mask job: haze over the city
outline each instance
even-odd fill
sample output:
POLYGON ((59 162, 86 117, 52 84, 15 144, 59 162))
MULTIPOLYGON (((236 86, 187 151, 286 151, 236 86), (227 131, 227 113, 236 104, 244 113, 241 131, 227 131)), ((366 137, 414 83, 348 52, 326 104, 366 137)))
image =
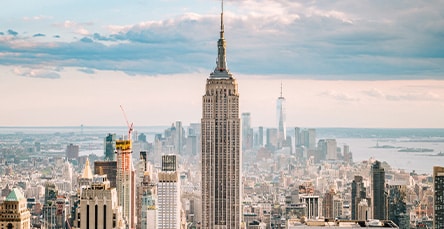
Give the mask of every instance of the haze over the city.
MULTIPOLYGON (((284 0, 278 1, 247 0, 243 1, 225 1, 224 21, 227 44, 228 67, 238 80, 241 112, 251 112, 253 125, 274 126, 276 117, 276 99, 279 95, 281 81, 287 104, 287 126, 340 127, 379 127, 396 128, 419 127, 444 127, 444 48, 443 44, 444 6, 441 1, 319 1, 313 2, 284 0)), ((19 1, 5 1, 0 10, 0 84, 2 111, 0 126, 125 125, 119 106, 123 104, 129 117, 137 126, 164 125, 177 119, 185 123, 200 122, 205 80, 215 66, 219 25, 220 1, 196 0, 185 1, 175 0, 86 2, 82 1, 19 1)))

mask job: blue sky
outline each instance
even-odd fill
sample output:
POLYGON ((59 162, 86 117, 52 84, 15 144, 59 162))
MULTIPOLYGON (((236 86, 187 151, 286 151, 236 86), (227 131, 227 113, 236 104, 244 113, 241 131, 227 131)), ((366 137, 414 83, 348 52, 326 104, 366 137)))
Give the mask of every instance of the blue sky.
MULTIPOLYGON (((269 100, 274 101, 278 94, 280 81, 288 85, 288 97, 300 98, 291 87, 299 81, 316 83, 330 80, 330 88, 313 87, 317 103, 330 103, 322 97, 340 101, 356 102, 363 106, 368 106, 362 96, 383 99, 403 98, 415 104, 410 106, 420 108, 419 101, 428 103, 430 107, 421 107, 433 113, 442 111, 444 96, 441 91, 444 78, 444 3, 440 1, 347 1, 239 0, 225 2, 225 33, 228 45, 228 64, 239 80, 268 79, 274 89, 263 89, 269 92, 269 100), (398 88, 385 92, 380 88, 390 88, 386 84, 404 86, 422 85, 422 89, 406 90, 398 88), (340 82, 345 82, 363 90, 352 93, 340 82), (366 87, 368 81, 378 82, 372 89, 366 87), (347 99, 354 96, 357 100, 347 99)), ((169 79, 199 75, 203 80, 215 66, 216 50, 219 25, 220 1, 200 0, 98 1, 47 0, 43 1, 5 0, 0 10, 0 78, 5 88, 26 88, 30 97, 45 97, 32 89, 36 82, 46 85, 54 84, 61 88, 72 82, 68 79, 75 79, 78 85, 93 84, 112 79, 121 83, 138 79, 142 81, 162 77, 169 79)), ((0 125, 38 125, 46 123, 43 115, 32 122, 7 117, 0 120, 0 125)), ((10 112, 34 111, 31 104, 21 101, 21 105, 11 104, 10 112)), ((254 112, 253 104, 260 96, 252 91, 251 101, 244 101, 244 111, 254 112)), ((339 113, 337 117, 328 117, 329 122, 317 124, 330 126, 347 125, 338 121, 339 113)), ((320 120, 305 121, 293 120, 294 125, 316 125, 320 120)), ((391 122, 381 120, 370 121, 369 126, 381 127, 391 122)), ((433 126, 432 122, 425 123, 421 120, 430 118, 417 116, 418 120, 414 126, 433 126)), ((90 124, 112 124, 115 120, 103 122, 98 117, 90 120, 90 124)), ((189 121, 199 121, 200 112, 190 112, 189 121)), ((73 118, 69 121, 60 120, 60 125, 79 123, 84 121, 73 118)), ((175 121, 160 119, 155 121, 143 121, 144 125, 175 121)), ((257 122, 272 124, 269 120, 273 118, 263 116, 257 122)), ((358 120, 350 126, 362 126, 369 122, 358 120)), ((90 93, 106 94, 99 86, 90 93)), ((197 101, 203 92, 203 85, 199 85, 197 101)), ((10 99, 22 99, 13 94, 9 94, 10 99)), ((301 107, 290 107, 288 111, 301 109, 301 107)), ((71 103, 83 98, 79 96, 72 99, 71 103)), ((175 86, 173 79, 167 87, 175 86)), ((55 106, 48 102, 48 109, 55 106)), ((180 117, 167 117, 173 119, 184 119, 180 117)), ((308 114, 294 113, 303 117, 308 114)), ((270 111, 275 106, 270 102, 270 111)), ((54 104, 60 104, 59 100, 54 100, 54 104)))

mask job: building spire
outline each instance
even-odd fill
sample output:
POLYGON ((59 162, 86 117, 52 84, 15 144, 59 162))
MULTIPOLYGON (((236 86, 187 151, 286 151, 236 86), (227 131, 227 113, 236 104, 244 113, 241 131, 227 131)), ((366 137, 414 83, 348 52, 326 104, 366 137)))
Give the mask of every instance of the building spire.
POLYGON ((281 88, 280 93, 280 97, 283 97, 283 94, 282 90, 283 92, 282 82, 281 80, 281 86, 280 90, 281 88))
POLYGON ((221 1, 221 5, 220 32, 220 37, 218 41, 218 55, 216 63, 217 65, 214 71, 211 75, 214 77, 227 77, 231 78, 232 77, 228 70, 226 58, 226 43, 224 37, 224 30, 223 13, 224 9, 223 8, 223 0, 221 1))

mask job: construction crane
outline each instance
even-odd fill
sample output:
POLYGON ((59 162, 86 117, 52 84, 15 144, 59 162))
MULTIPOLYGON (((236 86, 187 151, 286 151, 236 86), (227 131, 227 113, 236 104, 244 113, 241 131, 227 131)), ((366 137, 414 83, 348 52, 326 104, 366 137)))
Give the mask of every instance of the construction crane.
POLYGON ((127 117, 126 113, 121 104, 120 107, 124 116, 125 120, 127 124, 128 130, 128 140, 131 140, 131 134, 133 130, 133 123, 130 124, 127 117))

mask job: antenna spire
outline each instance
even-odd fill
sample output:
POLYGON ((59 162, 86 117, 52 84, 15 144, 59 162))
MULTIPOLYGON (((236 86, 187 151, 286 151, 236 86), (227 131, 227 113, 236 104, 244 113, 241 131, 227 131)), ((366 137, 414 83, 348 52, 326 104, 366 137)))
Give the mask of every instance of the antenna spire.
POLYGON ((229 71, 227 66, 226 57, 226 43, 224 37, 224 32, 223 13, 224 8, 223 5, 223 0, 221 0, 221 12, 220 37, 218 41, 218 50, 217 65, 214 71, 214 74, 219 73, 223 73, 225 76, 229 71))
POLYGON ((280 97, 283 97, 283 91, 282 80, 281 82, 281 86, 280 90, 281 88, 280 93, 280 97))

